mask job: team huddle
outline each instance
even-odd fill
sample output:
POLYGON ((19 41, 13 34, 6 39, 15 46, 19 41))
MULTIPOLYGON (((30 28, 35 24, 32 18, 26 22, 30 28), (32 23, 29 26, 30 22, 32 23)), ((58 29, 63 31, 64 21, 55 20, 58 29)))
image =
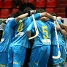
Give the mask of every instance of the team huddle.
MULTIPOLYGON (((40 8, 40 9, 35 10, 31 10, 31 8, 27 8, 22 12, 18 11, 17 13, 13 14, 10 15, 4 23, 4 26, 5 27, 1 27, 3 31, 2 33, 2 37, 0 43, 0 67, 24 67, 24 63, 26 55, 27 49, 31 49, 31 52, 28 64, 28 67, 64 67, 65 62, 66 58, 66 42, 67 30, 67 26, 61 21, 62 19, 61 17, 57 17, 54 13, 49 13, 45 12, 45 10, 40 8), (32 41, 33 39, 33 43, 31 43, 32 41)), ((3 24, 1 25, 2 26, 3 26, 3 24)))

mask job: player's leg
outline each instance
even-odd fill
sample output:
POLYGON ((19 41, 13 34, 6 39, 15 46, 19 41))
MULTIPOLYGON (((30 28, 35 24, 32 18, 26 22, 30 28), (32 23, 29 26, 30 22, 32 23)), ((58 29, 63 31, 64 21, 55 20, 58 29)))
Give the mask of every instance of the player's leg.
POLYGON ((41 56, 40 55, 39 67, 44 67, 42 66, 47 67, 48 61, 50 54, 50 46, 49 45, 47 46, 43 46, 42 45, 40 54, 41 56))
POLYGON ((8 67, 13 67, 13 56, 12 47, 9 47, 8 54, 8 67))
POLYGON ((8 53, 6 52, 0 52, 0 67, 7 67, 8 57, 8 53))
POLYGON ((14 46, 13 47, 12 51, 13 49, 13 67, 21 67, 21 64, 23 66, 26 54, 26 48, 25 48, 22 46, 16 46, 18 45, 14 46))
POLYGON ((33 48, 31 54, 30 58, 30 62, 28 63, 29 67, 38 67, 38 61, 37 63, 36 59, 39 60, 38 58, 39 58, 38 54, 39 50, 41 47, 35 47, 37 48, 33 48))
POLYGON ((65 67, 65 63, 66 57, 66 47, 61 45, 61 60, 60 67, 65 67))
POLYGON ((60 58, 58 59, 52 58, 52 56, 57 56, 58 52, 58 50, 57 45, 51 45, 51 49, 49 61, 50 65, 49 63, 49 67, 59 67, 60 65, 59 66, 60 61, 59 63, 60 58))

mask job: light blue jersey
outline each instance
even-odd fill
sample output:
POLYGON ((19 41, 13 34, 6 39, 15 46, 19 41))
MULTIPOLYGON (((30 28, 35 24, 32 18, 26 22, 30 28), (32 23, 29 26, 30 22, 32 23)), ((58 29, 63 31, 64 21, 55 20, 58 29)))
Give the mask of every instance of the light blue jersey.
MULTIPOLYGON (((24 64, 24 62, 26 54, 26 48, 30 48, 30 46, 27 35, 26 31, 28 26, 32 23, 32 16, 25 18, 21 20, 20 21, 20 22, 15 25, 14 30, 15 30, 14 33, 15 33, 13 39, 12 38, 12 43, 10 44, 8 56, 8 67, 19 67, 24 64), (21 60, 20 61, 20 59, 21 59, 21 60)), ((35 17, 36 19, 40 18, 40 14, 38 13, 39 14, 35 14, 35 17)))
MULTIPOLYGON (((37 26, 39 31, 39 35, 34 39, 34 43, 33 48, 38 46, 51 45, 51 29, 54 29, 54 25, 51 21, 47 21, 43 22, 40 20, 36 20, 37 26)), ((27 31, 35 32, 34 25, 32 21, 31 25, 27 28, 27 31)), ((34 33, 34 35, 35 35, 35 34, 34 33)))
MULTIPOLYGON (((48 57, 49 59, 50 53, 51 39, 51 30, 54 29, 54 24, 50 21, 46 21, 36 20, 37 27, 39 32, 38 36, 35 38, 34 39, 34 43, 32 49, 31 55, 30 58, 29 67, 44 67, 42 66, 47 67, 48 57)), ((34 22, 33 24, 33 21, 27 29, 27 31, 29 31, 33 33, 34 33, 35 36, 34 22)))
MULTIPOLYGON (((20 24, 18 23, 15 28, 15 36, 13 37, 13 41, 11 45, 11 46, 16 45, 18 45, 28 48, 30 47, 28 40, 27 34, 26 31, 27 28, 31 23, 33 19, 32 20, 32 16, 28 17, 26 19, 22 19, 22 22, 20 24)), ((36 19, 40 18, 40 14, 39 13, 34 15, 36 19)))
POLYGON ((7 53, 9 45, 11 43, 13 35, 13 28, 12 27, 17 23, 13 22, 15 19, 11 19, 13 20, 9 20, 5 27, 3 31, 3 35, 0 43, 0 52, 2 52, 6 51, 7 53))
POLYGON ((3 31, 4 32, 0 43, 0 66, 3 67, 7 67, 8 57, 8 52, 9 46, 12 40, 13 34, 14 32, 13 27, 15 24, 15 22, 12 22, 16 19, 11 19, 13 20, 9 20, 5 27, 3 31), (3 61, 3 59, 4 59, 4 60, 3 61))
MULTIPOLYGON (((57 44, 58 46, 56 39, 55 30, 52 30, 51 39, 51 54, 50 61, 51 59, 51 64, 54 65, 61 63, 63 64, 65 61, 66 53, 65 49, 65 45, 66 43, 64 38, 63 37, 63 36, 59 30, 57 32, 58 37, 59 49, 61 53, 61 57, 59 59, 55 59, 51 57, 53 56, 57 56, 58 52, 58 49, 57 44)), ((61 25, 62 25, 62 22, 59 20, 56 21, 61 25)), ((63 66, 62 65, 62 67, 63 67, 63 66)))

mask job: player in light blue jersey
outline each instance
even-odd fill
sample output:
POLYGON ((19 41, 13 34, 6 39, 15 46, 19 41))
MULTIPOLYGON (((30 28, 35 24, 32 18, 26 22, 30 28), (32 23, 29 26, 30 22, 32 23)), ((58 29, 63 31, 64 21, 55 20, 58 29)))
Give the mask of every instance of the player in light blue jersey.
MULTIPOLYGON (((49 19, 47 17, 42 17, 42 19, 36 20, 37 27, 39 31, 39 33, 37 37, 35 38, 34 39, 34 43, 32 47, 32 50, 30 58, 29 67, 44 67, 42 66, 47 67, 47 65, 48 59, 50 55, 50 51, 51 39, 51 29, 54 29, 54 24, 50 21, 44 21, 43 22, 44 18, 47 20, 49 19)), ((34 33, 35 36, 34 22, 33 24, 33 21, 27 29, 27 33, 29 34, 28 37, 30 37, 30 33, 34 33)), ((54 20, 54 19, 53 18, 53 20, 54 20)))
POLYGON ((5 21, 5 25, 3 26, 2 24, 3 32, 3 33, 0 44, 0 66, 3 67, 3 66, 7 67, 8 59, 8 50, 9 46, 12 41, 12 38, 14 34, 14 29, 13 28, 15 24, 16 26, 15 18, 11 18, 15 16, 14 15, 10 15, 12 16, 8 15, 11 17, 9 18, 5 21))
MULTIPOLYGON (((58 49, 57 45, 58 45, 56 40, 56 36, 55 33, 56 35, 55 30, 50 31, 52 32, 51 35, 52 35, 51 38, 51 49, 50 62, 48 63, 50 63, 52 67, 59 67, 57 66, 61 67, 65 67, 64 66, 60 66, 60 65, 64 65, 66 54, 65 47, 65 43, 66 45, 64 38, 63 40, 62 36, 65 35, 67 35, 66 31, 64 29, 60 28, 61 29, 57 31, 58 39, 59 47, 61 48, 59 48, 61 53, 61 57, 56 59, 51 57, 53 56, 57 56, 58 54, 58 49), (62 35, 62 34, 63 34, 63 35, 62 35)), ((57 21, 60 25, 61 27, 62 23, 61 21, 57 19, 57 21)))
MULTIPOLYGON (((48 21, 36 20, 36 22, 39 32, 38 36, 35 38, 34 39, 34 43, 32 49, 30 60, 29 65, 29 67, 44 67, 42 66, 47 67, 48 59, 50 55, 50 51, 51 41, 51 30, 54 29, 54 24, 50 21, 48 21)), ((32 34, 33 32, 35 36, 35 32, 34 25, 32 22, 29 27, 28 26, 27 31, 28 33, 32 32, 32 34), (29 31, 30 31, 30 32, 29 32, 29 31)))
POLYGON ((3 28, 3 33, 0 44, 0 66, 5 66, 6 67, 7 66, 8 56, 8 49, 10 42, 11 44, 11 39, 13 35, 12 36, 13 31, 11 27, 11 23, 9 21, 5 26, 4 30, 3 28), (10 35, 10 33, 11 33, 11 34, 10 35))
POLYGON ((10 43, 11 43, 12 33, 14 31, 12 30, 11 25, 12 23, 10 23, 9 21, 14 18, 11 18, 11 17, 14 17, 11 15, 10 18, 7 19, 8 19, 3 21, 3 23, 0 26, 2 27, 0 29, 2 30, 3 33, 2 33, 2 37, 0 42, 0 65, 1 67, 6 67, 7 66, 7 62, 8 62, 8 48, 10 43), (7 23, 8 22, 8 23, 7 23), (11 33, 11 34, 10 34, 11 33))
MULTIPOLYGON (((63 60, 64 61, 60 63, 60 67, 65 67, 66 55, 66 38, 67 34, 66 30, 62 28, 61 37, 62 35, 62 43, 61 44, 62 48, 60 49, 61 51, 61 57, 63 60)), ((63 25, 64 24, 65 26, 64 21, 63 19, 62 21, 62 17, 57 17, 57 19, 61 21, 63 25)))
MULTIPOLYGON (((13 19, 15 19, 10 21, 11 22, 13 21, 13 23, 16 23, 12 25, 13 27, 12 28, 13 28, 14 32, 13 34, 14 34, 13 38, 12 38, 12 42, 15 45, 16 44, 16 42, 13 42, 14 41, 14 38, 18 39, 19 37, 17 38, 17 36, 14 35, 18 33, 15 33, 16 32, 16 29, 18 25, 20 26, 19 23, 16 22, 19 22, 20 19, 22 19, 23 17, 26 17, 28 15, 28 13, 25 14, 23 14, 13 19)), ((9 50, 8 50, 8 67, 13 67, 13 61, 12 60, 14 60, 14 58, 12 59, 12 58, 10 54, 12 54, 12 52, 10 53, 10 49, 13 48, 11 46, 14 46, 10 44, 9 50)), ((18 13, 15 14, 16 17, 18 15, 18 13)), ((20 51, 20 50, 18 49, 19 47, 16 49, 20 51)), ((22 61, 22 58, 19 60, 22 61)), ((18 36, 21 34, 22 35, 20 31, 20 34, 18 36)), ((25 50, 21 48, 22 50, 25 50)), ((21 55, 23 57, 23 55, 21 55)), ((18 54, 15 54, 18 55, 18 54)), ((20 55, 18 56, 19 57, 20 55)), ((19 12, 20 13, 20 12, 19 12)), ((17 32, 18 32, 18 31, 17 32)), ((16 40, 15 40, 16 41, 16 40)), ((16 46, 15 46, 16 47, 16 46)), ((21 51, 22 52, 22 51, 21 51)), ((24 52, 24 51, 23 52, 24 52)), ((22 54, 22 53, 21 53, 22 54)), ((20 63, 20 62, 19 63, 20 63)), ((19 64, 18 65, 19 65, 19 64)))
MULTIPOLYGON (((20 22, 16 24, 14 28, 15 32, 15 34, 12 40, 12 43, 10 45, 8 57, 8 67, 20 67, 22 63, 23 66, 24 62, 26 53, 26 48, 30 48, 30 47, 27 35, 26 30, 28 26, 29 26, 32 21, 32 16, 28 17, 25 16, 28 16, 29 13, 25 13, 25 15, 23 15, 23 16, 27 17, 19 21, 20 22)), ((45 12, 41 13, 35 14, 35 18, 37 19, 41 17, 42 16, 46 16, 51 17, 51 15, 45 12)), ((19 20, 21 17, 22 16, 18 16, 17 19, 19 20)), ((53 18, 53 17, 52 16, 52 18, 53 18)), ((16 19, 16 21, 17 21, 17 20, 16 19)))

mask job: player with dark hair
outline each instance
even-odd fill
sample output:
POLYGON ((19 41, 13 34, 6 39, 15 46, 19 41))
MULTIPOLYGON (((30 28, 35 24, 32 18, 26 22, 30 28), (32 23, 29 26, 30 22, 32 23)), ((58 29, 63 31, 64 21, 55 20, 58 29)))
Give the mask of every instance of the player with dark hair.
POLYGON ((19 10, 23 12, 24 9, 27 8, 32 8, 30 9, 35 10, 35 6, 31 3, 27 2, 25 2, 19 6, 19 10))
MULTIPOLYGON (((36 21, 36 22, 39 32, 38 36, 35 38, 34 39, 34 43, 32 49, 30 60, 29 65, 29 67, 44 67, 42 66, 47 67, 48 59, 50 55, 50 51, 51 39, 51 29, 54 29, 54 24, 48 20, 49 21, 37 20, 36 21)), ((32 32, 33 32, 35 36, 35 31, 33 21, 27 29, 28 33, 32 32), (31 32, 29 32, 29 31, 30 31, 31 32)))
MULTIPOLYGON (((31 51, 30 62, 29 62, 29 67, 43 67, 44 66, 44 67, 47 67, 48 59, 50 55, 50 45, 51 45, 51 29, 54 29, 54 24, 51 21, 49 21, 49 19, 46 16, 39 19, 37 20, 36 21, 37 26, 39 33, 38 36, 34 38, 34 43, 32 47, 32 52, 31 51), (44 19, 46 19, 44 20, 44 19)), ((34 21, 30 24, 30 26, 27 28, 27 33, 30 34, 31 32, 34 33, 35 36, 35 28, 34 28, 34 21)), ((41 12, 45 10, 42 10, 40 9, 41 12)), ((28 35, 29 38, 31 35, 28 35)), ((56 20, 56 18, 55 19, 52 18, 54 20, 56 20)), ((38 13, 39 13, 39 10, 38 10, 38 13)), ((60 27, 58 27, 59 29, 60 27)), ((51 18, 51 17, 50 17, 51 18)))
MULTIPOLYGON (((67 34, 67 32, 64 30, 66 29, 64 29, 61 27, 60 26, 60 30, 56 30, 55 32, 55 29, 50 32, 52 32, 51 35, 52 35, 51 38, 51 52, 49 60, 50 61, 49 64, 53 67, 60 67, 60 66, 64 67, 65 58, 66 56, 65 46, 66 42, 65 44, 65 38, 64 40, 63 35, 66 36, 67 34), (60 56, 59 58, 54 58, 51 56, 58 56, 58 51, 60 50, 61 55, 60 56), (57 35, 56 37, 56 33, 57 31, 57 35), (58 40, 57 42, 57 38, 58 36, 58 40), (59 48, 58 47, 59 45, 59 48)), ((64 24, 62 23, 60 17, 57 17, 57 21, 60 25, 61 26, 64 24)), ((52 13, 52 16, 53 14, 56 18, 56 15, 52 13)), ((65 26, 64 25, 64 27, 65 27, 65 26)))
POLYGON ((10 42, 11 44, 12 33, 13 31, 11 27, 11 23, 9 23, 9 19, 8 21, 7 19, 8 23, 6 23, 6 19, 1 25, 2 31, 2 37, 0 43, 0 66, 5 66, 6 67, 7 66, 8 58, 8 49, 10 42))
POLYGON ((7 63, 8 63, 8 49, 11 42, 12 42, 12 38, 14 34, 14 31, 13 28, 12 28, 14 24, 13 22, 11 22, 11 20, 14 20, 14 17, 16 17, 16 16, 14 16, 14 14, 11 14, 8 16, 8 19, 6 19, 5 21, 3 21, 3 23, 1 24, 1 29, 2 29, 2 37, 0 42, 0 64, 2 64, 0 66, 7 66, 7 63), (2 59, 2 58, 4 58, 2 59), (4 59, 4 60, 3 60, 4 59))
MULTIPOLYGON (((10 47, 9 47, 9 53, 8 53, 8 67, 19 67, 24 64, 25 56, 26 56, 26 48, 30 48, 29 41, 28 41, 27 33, 26 33, 26 30, 27 28, 30 24, 32 22, 32 16, 30 16, 32 14, 32 12, 34 12, 35 10, 31 11, 27 13, 26 13, 17 17, 13 20, 11 22, 13 21, 15 24, 13 25, 14 26, 14 30, 15 30, 14 37, 12 38, 12 43, 10 44, 10 47), (28 17, 28 14, 30 17, 28 17), (16 22, 19 22, 19 23, 16 23, 16 22), (15 21, 17 21, 15 22, 15 21), (23 19, 22 18, 23 18, 23 19), (21 19, 21 20, 20 20, 21 19), (20 21, 19 20, 20 20, 20 21), (21 55, 22 54, 22 55, 21 55)), ((47 12, 39 13, 34 15, 36 19, 40 18, 42 16, 52 17, 53 18, 50 14, 46 13, 47 12)))

